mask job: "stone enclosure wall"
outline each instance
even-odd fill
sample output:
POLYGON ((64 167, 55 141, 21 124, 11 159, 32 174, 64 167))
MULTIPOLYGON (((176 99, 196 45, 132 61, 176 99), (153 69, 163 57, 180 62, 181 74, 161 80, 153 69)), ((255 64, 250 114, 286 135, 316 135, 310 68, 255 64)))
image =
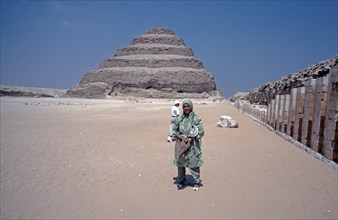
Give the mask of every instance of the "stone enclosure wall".
POLYGON ((291 93, 284 95, 276 95, 267 106, 267 110, 258 109, 248 103, 238 102, 235 103, 236 107, 245 113, 251 116, 257 120, 269 126, 276 131, 290 137, 296 142, 300 143, 313 151, 336 163, 338 162, 338 65, 335 65, 327 76, 306 81, 305 86, 291 89, 291 93))

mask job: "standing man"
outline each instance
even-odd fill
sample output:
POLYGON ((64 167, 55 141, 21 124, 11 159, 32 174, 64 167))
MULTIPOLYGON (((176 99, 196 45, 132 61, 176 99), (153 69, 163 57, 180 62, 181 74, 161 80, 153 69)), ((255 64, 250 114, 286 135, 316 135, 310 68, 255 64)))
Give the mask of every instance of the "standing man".
POLYGON ((182 101, 182 107, 183 113, 178 117, 174 127, 173 128, 173 139, 176 140, 175 149, 175 154, 174 163, 177 167, 178 171, 178 175, 176 181, 178 189, 183 189, 186 184, 186 167, 188 167, 194 180, 193 185, 193 190, 198 191, 201 185, 200 172, 200 168, 204 164, 204 160, 202 156, 202 144, 201 140, 204 135, 204 129, 202 121, 194 111, 192 100, 186 99, 182 101), (184 153, 180 152, 180 146, 183 141, 190 146, 184 153))
POLYGON ((173 127, 175 124, 177 118, 180 114, 180 112, 179 108, 180 102, 177 100, 174 101, 174 106, 172 106, 171 111, 171 117, 169 129, 169 135, 167 139, 168 142, 172 142, 172 131, 173 127))

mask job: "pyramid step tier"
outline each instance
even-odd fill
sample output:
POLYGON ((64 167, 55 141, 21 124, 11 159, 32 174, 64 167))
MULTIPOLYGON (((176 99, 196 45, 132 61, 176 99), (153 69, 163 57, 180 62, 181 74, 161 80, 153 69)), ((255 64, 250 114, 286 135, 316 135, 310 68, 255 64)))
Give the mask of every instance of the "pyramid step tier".
POLYGON ((145 35, 150 35, 155 34, 159 35, 163 34, 170 35, 175 35, 175 32, 168 28, 151 28, 147 30, 144 34, 145 35))
POLYGON ((123 97, 130 98, 134 99, 135 97, 148 98, 173 99, 173 98, 177 99, 192 98, 199 99, 203 99, 213 97, 221 97, 219 91, 202 92, 198 93, 194 92, 185 92, 181 90, 174 90, 170 87, 159 90, 151 88, 144 89, 137 87, 125 87, 118 85, 111 86, 105 83, 99 82, 93 82, 95 83, 82 84, 78 84, 71 87, 66 93, 66 97, 92 98, 104 98, 123 97))
POLYGON ((140 44, 138 45, 134 45, 127 47, 119 49, 118 50, 115 56, 137 55, 142 54, 170 54, 175 55, 190 56, 194 56, 192 49, 189 48, 184 46, 167 45, 159 44, 140 44))
POLYGON ((131 41, 130 45, 145 44, 159 44, 168 45, 185 46, 185 44, 183 40, 175 35, 142 35, 135 38, 131 41))
POLYGON ((105 69, 97 70, 86 73, 79 85, 99 82, 103 82, 111 86, 117 91, 121 90, 125 90, 130 87, 141 89, 150 89, 161 90, 165 88, 171 88, 173 91, 178 92, 195 93, 210 92, 216 90, 216 85, 211 74, 203 70, 199 71, 199 70, 180 68, 166 68, 154 69, 150 71, 145 68, 140 69, 138 68, 109 68, 105 69))
POLYGON ((193 56, 168 55, 160 54, 162 55, 151 55, 138 55, 120 56, 116 56, 112 58, 109 58, 102 61, 98 68, 99 69, 115 67, 146 67, 151 68, 172 67, 180 67, 200 69, 204 69, 204 65, 200 60, 193 56))

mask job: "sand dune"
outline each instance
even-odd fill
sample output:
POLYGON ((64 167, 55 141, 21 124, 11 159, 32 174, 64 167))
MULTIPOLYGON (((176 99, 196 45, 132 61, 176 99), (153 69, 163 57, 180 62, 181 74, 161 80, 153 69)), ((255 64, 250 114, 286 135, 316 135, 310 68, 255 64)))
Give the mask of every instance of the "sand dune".
POLYGON ((228 103, 215 103, 204 101, 195 101, 195 110, 202 119, 206 133, 203 139, 203 149, 205 164, 201 169, 203 186, 197 193, 189 186, 182 190, 177 190, 173 179, 176 175, 176 167, 172 165, 173 153, 173 143, 166 143, 169 123, 169 109, 173 103, 164 101, 145 100, 138 102, 133 101, 31 98, 15 98, 1 97, 1 219, 181 219, 337 219, 337 171, 245 116, 228 103), (239 128, 233 129, 215 127, 220 115, 229 115, 239 122, 239 128))

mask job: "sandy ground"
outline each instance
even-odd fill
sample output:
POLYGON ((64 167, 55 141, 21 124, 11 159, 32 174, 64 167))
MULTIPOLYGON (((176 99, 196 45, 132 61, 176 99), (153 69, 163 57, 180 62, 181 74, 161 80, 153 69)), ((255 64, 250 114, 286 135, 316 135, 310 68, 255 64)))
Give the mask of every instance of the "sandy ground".
POLYGON ((175 185, 176 167, 172 165, 173 153, 173 143, 166 142, 169 125, 171 102, 128 101, 25 98, 13 98, 1 97, 1 219, 337 219, 337 171, 325 163, 308 154, 244 115, 228 103, 218 103, 195 101, 195 111, 202 119, 206 133, 203 139, 203 150, 205 165, 201 168, 202 188, 195 193, 190 186, 178 191, 175 185), (220 115, 228 115, 238 121, 240 127, 233 129, 215 127, 220 115))

